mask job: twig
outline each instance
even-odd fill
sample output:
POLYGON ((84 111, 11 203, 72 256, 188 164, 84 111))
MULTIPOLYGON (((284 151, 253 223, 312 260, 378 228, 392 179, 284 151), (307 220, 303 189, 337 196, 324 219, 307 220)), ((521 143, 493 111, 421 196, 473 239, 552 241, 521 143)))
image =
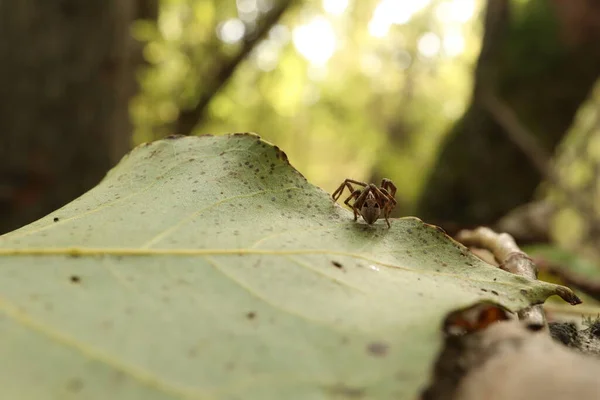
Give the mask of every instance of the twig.
MULTIPOLYGON (((525 254, 516 244, 511 235, 505 233, 499 234, 486 227, 481 227, 474 230, 464 230, 459 232, 456 237, 458 241, 462 242, 465 246, 471 246, 485 249, 491 252, 499 263, 501 269, 527 278, 533 280, 537 280, 537 269, 532 259, 525 254)), ((520 320, 526 321, 528 325, 546 327, 546 319, 541 305, 536 305, 519 311, 518 315, 520 320)), ((575 294, 568 290, 558 290, 558 295, 566 301, 573 305, 581 303, 581 301, 575 294)))
POLYGON ((478 95, 481 103, 503 129, 508 137, 531 161, 539 172, 549 180, 553 182, 556 180, 550 162, 551 157, 538 143, 535 137, 520 122, 516 114, 502 101, 494 94, 489 91, 483 91, 478 95))
POLYGON ((489 250, 500 264, 500 268, 517 275, 523 276, 533 280, 537 280, 537 270, 531 259, 523 252, 519 248, 510 234, 503 233, 499 234, 488 228, 481 227, 474 230, 462 230, 457 235, 457 240, 467 246, 472 246, 489 250))
POLYGON ((195 127, 202 119, 208 105, 212 99, 230 79, 237 67, 250 53, 255 47, 266 35, 269 31, 277 22, 283 14, 296 0, 282 0, 275 5, 272 10, 267 13, 259 25, 255 34, 250 38, 245 40, 238 54, 223 64, 212 77, 201 80, 207 87, 202 94, 195 107, 191 109, 182 111, 175 123, 175 131, 177 134, 190 135, 195 127))
POLYGON ((521 123, 513 110, 493 93, 488 90, 483 90, 478 93, 478 97, 481 103, 488 111, 494 119, 503 129, 508 138, 528 157, 541 175, 551 184, 561 191, 574 208, 590 219, 593 226, 600 227, 600 217, 598 217, 592 204, 563 182, 556 170, 550 162, 550 157, 542 147, 540 147, 534 135, 521 123))

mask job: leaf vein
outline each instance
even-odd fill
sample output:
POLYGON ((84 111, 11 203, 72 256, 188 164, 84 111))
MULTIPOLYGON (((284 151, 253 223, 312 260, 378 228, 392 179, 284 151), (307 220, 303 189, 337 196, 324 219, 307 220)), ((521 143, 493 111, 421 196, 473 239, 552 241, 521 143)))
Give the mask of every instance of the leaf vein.
POLYGON ((119 362, 106 353, 78 341, 37 321, 5 299, 0 297, 0 312, 18 324, 55 342, 65 347, 75 350, 87 358, 101 363, 130 377, 144 386, 160 391, 177 399, 201 400, 205 400, 209 398, 206 394, 197 390, 174 385, 166 382, 159 377, 150 372, 139 367, 119 362))

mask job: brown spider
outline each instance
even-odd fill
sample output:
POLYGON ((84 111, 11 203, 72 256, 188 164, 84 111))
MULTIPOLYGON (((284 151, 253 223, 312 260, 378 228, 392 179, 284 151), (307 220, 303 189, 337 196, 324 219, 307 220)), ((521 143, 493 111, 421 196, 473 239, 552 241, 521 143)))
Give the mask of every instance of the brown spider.
POLYGON ((350 179, 345 179, 344 181, 332 195, 334 201, 338 201, 346 186, 352 194, 343 202, 350 207, 354 213, 354 222, 360 214, 368 224, 372 224, 380 218, 383 209, 383 215, 389 228, 391 226, 388 219, 389 215, 397 203, 395 199, 396 187, 390 180, 383 178, 380 188, 373 184, 369 184, 350 179), (351 184, 361 185, 364 188, 355 190, 351 184), (348 202, 352 199, 354 199, 353 205, 348 202))

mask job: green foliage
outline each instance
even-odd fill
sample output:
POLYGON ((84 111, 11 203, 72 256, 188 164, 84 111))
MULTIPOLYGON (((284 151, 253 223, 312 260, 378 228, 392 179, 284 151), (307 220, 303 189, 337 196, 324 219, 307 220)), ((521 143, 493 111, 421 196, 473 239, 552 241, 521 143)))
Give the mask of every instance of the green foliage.
POLYGON ((554 245, 537 245, 525 247, 527 254, 533 257, 539 257, 543 259, 547 262, 565 269, 565 270, 590 279, 597 279, 600 274, 598 267, 594 262, 583 257, 579 254, 560 248, 554 245))
POLYGON ((589 211, 578 209, 572 202, 571 197, 565 196, 560 188, 544 188, 549 200, 558 205, 559 211, 554 221, 552 234, 557 243, 570 250, 579 252, 581 256, 589 258, 596 262, 600 262, 600 253, 598 245, 597 221, 600 220, 600 211, 598 207, 600 195, 600 181, 598 171, 600 171, 600 114, 598 104, 600 104, 600 82, 592 91, 588 99, 579 110, 576 118, 569 132, 557 152, 556 159, 556 167, 565 186, 578 196, 581 201, 589 204, 589 209, 596 215, 589 215, 589 211))
MULTIPOLYGON (((374 175, 384 175, 398 182, 403 204, 410 204, 417 196, 440 140, 451 123, 461 114, 469 95, 472 63, 478 51, 480 33, 476 14, 462 22, 449 19, 450 11, 470 5, 469 1, 396 2, 399 18, 415 7, 412 3, 425 4, 421 10, 410 15, 405 23, 392 24, 387 35, 378 38, 368 31, 382 2, 374 0, 349 1, 349 7, 339 15, 326 12, 325 2, 301 1, 299 7, 291 8, 245 61, 238 67, 226 86, 211 100, 208 112, 197 128, 196 133, 259 132, 288 149, 290 158, 313 181, 331 191, 342 178, 370 179, 374 175), (304 57, 294 39, 302 27, 311 27, 316 18, 327 22, 335 36, 335 50, 325 63, 316 63, 304 57), (431 56, 421 54, 418 44, 425 34, 435 35, 443 41, 439 52, 431 56), (464 50, 451 54, 442 47, 452 39, 465 41, 464 50)), ((267 1, 238 1, 257 5, 259 11, 253 14, 245 14, 235 8, 235 3, 212 0, 162 0, 157 34, 142 36, 148 42, 146 56, 152 66, 142 77, 142 93, 132 106, 137 143, 173 133, 173 124, 180 110, 194 105, 200 94, 214 77, 214 71, 240 49, 240 43, 226 44, 215 35, 226 21, 239 18, 250 27, 261 21, 267 1)), ((317 47, 324 37, 313 31, 313 47, 317 47)), ((482 1, 476 1, 476 10, 481 6, 482 1)))
MULTIPOLYGON (((555 244, 541 244, 524 247, 524 251, 533 258, 540 259, 542 263, 549 265, 551 269, 562 271, 569 277, 578 279, 582 282, 586 281, 590 283, 597 282, 600 276, 600 269, 597 261, 591 258, 586 258, 581 251, 572 251, 562 248, 555 244)), ((577 312, 587 313, 594 309, 597 314, 600 310, 600 302, 595 298, 579 288, 577 284, 565 280, 561 277, 551 272, 549 273, 543 270, 539 275, 539 279, 549 282, 570 286, 574 286, 574 290, 585 305, 585 306, 577 312)), ((566 310, 565 316, 572 316, 572 310, 566 310)), ((556 317, 560 312, 554 311, 553 316, 556 317)))
POLYGON ((8 399, 56 398, 115 399, 325 399, 361 397, 372 399, 413 399, 426 380, 441 341, 440 324, 447 312, 487 299, 514 310, 543 301, 559 287, 525 279, 485 264, 439 230, 414 218, 393 219, 391 230, 381 221, 372 226, 353 221, 351 213, 332 202, 329 195, 306 181, 288 162, 284 152, 252 135, 230 136, 173 138, 139 146, 116 166, 97 187, 56 212, 0 239, 0 397, 8 399))

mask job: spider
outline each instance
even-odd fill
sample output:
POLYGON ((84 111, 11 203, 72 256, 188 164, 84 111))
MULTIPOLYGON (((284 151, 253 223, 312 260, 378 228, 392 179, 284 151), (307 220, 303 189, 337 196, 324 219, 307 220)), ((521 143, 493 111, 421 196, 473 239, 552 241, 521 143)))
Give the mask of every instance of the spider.
POLYGON ((359 214, 370 225, 379 219, 383 209, 383 215, 389 228, 391 226, 388 219, 389 215, 397 203, 394 197, 396 193, 396 187, 391 180, 383 178, 380 188, 374 184, 370 184, 350 179, 345 179, 344 181, 332 195, 334 201, 337 201, 346 187, 352 194, 343 202, 350 207, 354 213, 354 221, 356 221, 359 214), (362 189, 354 189, 352 184, 359 185, 363 187, 362 189), (354 199, 353 205, 348 202, 352 199, 354 199))

